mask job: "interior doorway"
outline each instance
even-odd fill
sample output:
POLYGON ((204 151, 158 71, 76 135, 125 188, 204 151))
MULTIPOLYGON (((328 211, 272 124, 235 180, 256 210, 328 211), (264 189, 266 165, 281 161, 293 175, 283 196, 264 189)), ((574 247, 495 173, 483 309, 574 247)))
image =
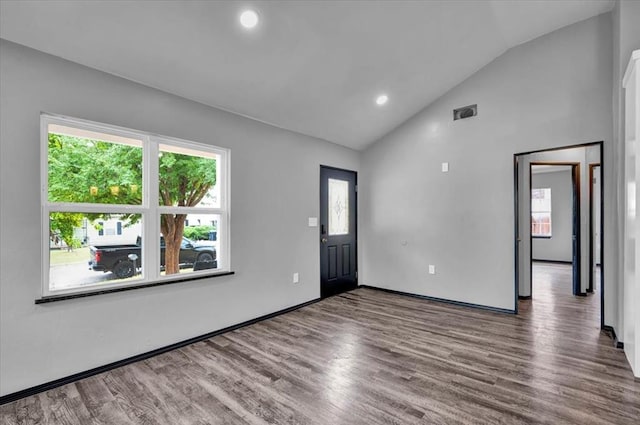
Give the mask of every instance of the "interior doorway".
MULTIPOLYGON (((514 154, 514 205, 515 211, 514 242, 515 264, 515 309, 517 313, 519 300, 532 297, 533 264, 533 238, 532 233, 536 230, 532 215, 532 167, 541 166, 561 166, 570 167, 571 183, 571 191, 568 200, 571 206, 571 251, 570 258, 565 257, 559 261, 571 275, 571 297, 586 296, 590 294, 600 298, 600 325, 604 328, 604 275, 601 271, 604 267, 602 248, 604 238, 603 225, 604 208, 603 201, 603 168, 601 164, 603 142, 592 143, 514 154)), ((549 240, 557 236, 550 229, 549 240)))
POLYGON ((534 284, 533 261, 540 261, 558 263, 567 263, 571 265, 571 286, 573 295, 587 295, 581 289, 581 269, 582 257, 581 253, 580 192, 580 162, 556 162, 530 161, 529 165, 530 199, 530 264, 531 274, 529 294, 528 298, 532 297, 534 284))

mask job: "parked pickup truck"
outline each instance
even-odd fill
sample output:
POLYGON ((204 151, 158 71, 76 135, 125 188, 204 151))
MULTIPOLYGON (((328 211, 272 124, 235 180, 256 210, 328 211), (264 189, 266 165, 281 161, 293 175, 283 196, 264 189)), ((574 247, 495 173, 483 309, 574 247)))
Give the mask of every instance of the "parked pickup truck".
MULTIPOLYGON (((141 266, 142 257, 141 252, 141 238, 138 236, 136 244, 120 245, 112 245, 90 246, 90 255, 89 268, 94 271, 111 272, 118 278, 125 278, 133 276, 138 268, 141 266), (134 253, 137 257, 135 263, 128 257, 134 253)), ((181 267, 188 267, 193 266, 195 270, 208 269, 217 267, 216 255, 216 250, 214 246, 195 243, 187 238, 183 238, 179 256, 179 262, 181 267)), ((165 263, 165 245, 164 238, 161 237, 161 266, 164 267, 165 263)))

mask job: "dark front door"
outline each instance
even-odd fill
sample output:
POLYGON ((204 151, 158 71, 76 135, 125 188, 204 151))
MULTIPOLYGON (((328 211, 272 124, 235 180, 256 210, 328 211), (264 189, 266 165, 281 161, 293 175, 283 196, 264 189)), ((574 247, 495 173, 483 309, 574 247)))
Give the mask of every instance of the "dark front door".
POLYGON ((356 209, 357 177, 356 172, 321 166, 320 175, 320 259, 321 277, 321 297, 325 297, 353 289, 357 287, 357 233, 356 209))

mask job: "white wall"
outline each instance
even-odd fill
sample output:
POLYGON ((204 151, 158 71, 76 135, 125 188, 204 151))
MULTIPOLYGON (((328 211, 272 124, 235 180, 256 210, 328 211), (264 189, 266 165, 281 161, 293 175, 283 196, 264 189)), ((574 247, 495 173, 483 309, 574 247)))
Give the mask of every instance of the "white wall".
MULTIPOLYGON (((622 79, 633 50, 640 49, 640 2, 633 0, 622 0, 617 2, 612 12, 613 36, 613 100, 614 135, 616 149, 614 166, 616 170, 615 179, 617 189, 614 207, 621 218, 617 223, 615 230, 616 250, 619 254, 616 258, 616 268, 619 272, 618 280, 622 281, 624 277, 624 242, 627 237, 624 227, 625 177, 624 118, 625 112, 622 79)), ((624 287, 620 285, 612 295, 617 295, 618 304, 620 307, 617 312, 613 326, 620 341, 625 342, 625 314, 628 316, 634 314, 628 311, 625 313, 625 300, 629 300, 624 291, 624 287)), ((607 214, 607 206, 605 201, 605 219, 607 214)), ((605 175, 605 185, 607 177, 605 175)), ((607 247, 605 246, 605 255, 607 247)))
POLYGON ((634 51, 623 81, 623 86, 625 90, 625 130, 624 134, 625 156, 625 190, 626 194, 624 209, 625 213, 624 236, 624 284, 623 288, 624 298, 624 345, 626 354, 636 377, 640 377, 640 312, 640 226, 638 218, 638 200, 640 200, 640 158, 638 146, 640 135, 640 49, 634 51))
POLYGON ((562 171, 537 173, 532 174, 532 189, 545 188, 551 188, 551 211, 552 233, 551 238, 534 238, 532 244, 533 260, 572 261, 572 211, 573 207, 572 196, 572 178, 570 169, 562 171))
MULTIPOLYGON (((612 55, 611 16, 606 14, 567 27, 512 49, 472 76, 365 151, 362 159, 361 224, 365 241, 362 283, 418 294, 514 310, 514 154, 522 152, 603 140, 605 144, 605 203, 613 203, 612 164, 612 115, 611 111, 612 55), (452 122, 453 108, 478 103, 478 117, 452 122), (442 173, 440 167, 444 161, 450 162, 450 172, 442 173), (436 265, 436 275, 426 274, 430 263, 436 265)), ((613 238, 608 238, 605 261, 613 261, 613 238)), ((608 215, 604 226, 613 235, 613 215, 608 215)), ((605 271, 607 284, 616 285, 610 268, 605 271)))
POLYGON ((319 164, 358 170, 359 153, 327 142, 269 126, 152 89, 2 40, 0 46, 0 234, 0 396, 222 328, 319 297, 319 253, 318 228, 307 228, 307 217, 319 215, 319 164), (34 250, 41 242, 39 191, 39 119, 41 110, 231 148, 231 226, 232 268, 237 275, 40 305, 33 301, 40 296, 40 264, 34 250), (301 284, 291 284, 294 271, 300 274, 301 284))

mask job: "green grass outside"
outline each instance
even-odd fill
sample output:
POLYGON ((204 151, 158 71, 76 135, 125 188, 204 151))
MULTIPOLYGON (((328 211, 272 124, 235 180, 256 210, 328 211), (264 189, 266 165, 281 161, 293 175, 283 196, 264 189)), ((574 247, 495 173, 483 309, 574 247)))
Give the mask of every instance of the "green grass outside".
POLYGON ((86 263, 90 260, 89 247, 83 247, 81 248, 77 248, 72 251, 67 251, 67 248, 59 249, 54 249, 50 250, 50 265, 72 264, 75 263, 86 263))

